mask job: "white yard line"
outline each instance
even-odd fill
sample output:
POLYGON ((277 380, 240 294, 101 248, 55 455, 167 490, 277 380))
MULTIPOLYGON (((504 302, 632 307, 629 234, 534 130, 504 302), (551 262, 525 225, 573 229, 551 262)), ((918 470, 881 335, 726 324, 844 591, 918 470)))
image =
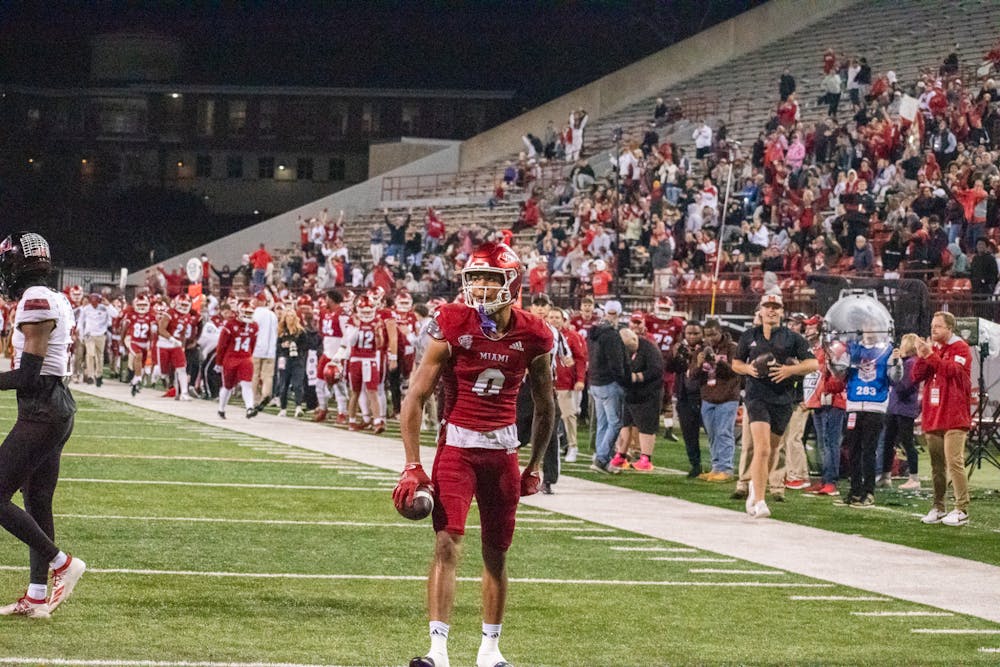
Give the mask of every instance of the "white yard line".
POLYGON ((674 562, 690 562, 713 563, 732 563, 737 561, 733 558, 698 557, 672 557, 660 556, 658 557, 650 557, 646 559, 651 561, 674 562))
POLYGON ((656 541, 652 538, 621 536, 603 536, 599 537, 591 536, 573 536, 575 537, 572 539, 581 540, 619 541, 626 542, 649 542, 656 541))
POLYGON ((216 488, 278 489, 289 490, 353 491, 384 492, 388 487, 383 486, 375 487, 350 487, 328 486, 296 485, 266 484, 232 483, 216 483, 156 480, 126 480, 83 478, 61 478, 59 483, 87 483, 110 484, 186 486, 216 488))
POLYGON ((611 546, 610 549, 615 551, 634 552, 669 552, 692 553, 697 552, 698 549, 687 547, 637 547, 611 546))
MULTIPOLYGON (((124 515, 97 515, 66 513, 55 515, 56 517, 83 520, 194 523, 273 525, 378 528, 428 528, 430 523, 413 521, 403 522, 366 522, 335 520, 254 519, 209 517, 146 516, 124 515)), ((606 532, 614 529, 603 527, 524 526, 520 530, 544 532, 588 531, 595 532, 606 532)), ((476 524, 470 524, 466 529, 474 531, 481 528, 476 524)), ((519 523, 527 519, 518 519, 519 523)))
POLYGON ((955 615, 950 612, 916 611, 886 611, 868 612, 852 611, 850 615, 866 617, 950 617, 955 615))
POLYGON ((717 568, 692 568, 687 571, 691 574, 729 574, 752 575, 784 575, 788 573, 774 570, 731 569, 717 568))
POLYGON ((893 601, 889 598, 873 596, 855 596, 839 595, 817 596, 803 596, 791 595, 788 600, 799 601, 856 601, 879 602, 888 602, 893 601))
POLYGON ((314 665, 294 663, 236 662, 176 661, 131 660, 111 659, 81 659, 10 657, 0 656, 0 664, 58 665, 70 667, 98 667, 102 666, 115 667, 343 667, 335 665, 314 665))
POLYGON ((967 629, 957 628, 953 629, 943 628, 919 628, 910 630, 911 633, 920 634, 962 635, 1000 635, 1000 629, 967 629))
POLYGON ((117 459, 123 459, 175 461, 229 462, 240 463, 285 464, 305 465, 310 462, 284 459, 244 458, 189 456, 145 455, 114 454, 98 453, 66 452, 61 456, 68 457, 117 459))
MULTIPOLYGON (((128 568, 88 568, 88 574, 132 575, 141 576, 183 576, 217 578, 313 580, 373 581, 401 581, 426 582, 427 574, 401 575, 306 573, 267 573, 212 571, 140 569, 128 568)), ((751 581, 733 582, 713 582, 669 580, 665 581, 647 580, 588 579, 524 578, 511 577, 510 583, 554 585, 607 586, 618 588, 623 586, 642 587, 684 587, 689 586, 704 587, 741 588, 830 588, 832 584, 810 583, 784 583, 751 581)), ((0 565, 0 571, 23 571, 25 567, 0 565)), ((480 582, 482 577, 458 577, 459 582, 480 582)))

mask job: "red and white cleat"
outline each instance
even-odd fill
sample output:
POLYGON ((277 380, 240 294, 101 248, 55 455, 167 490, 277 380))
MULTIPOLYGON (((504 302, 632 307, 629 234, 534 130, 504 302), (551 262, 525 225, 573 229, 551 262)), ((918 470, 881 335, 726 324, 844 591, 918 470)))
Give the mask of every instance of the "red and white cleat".
POLYGON ((317 409, 313 417, 313 422, 324 422, 327 417, 327 410, 323 409, 317 409))
POLYGON ((385 423, 381 421, 374 422, 373 433, 377 435, 383 433, 385 430, 385 423))
POLYGON ((0 616, 19 615, 34 618, 44 619, 50 617, 50 610, 48 605, 45 600, 36 600, 29 598, 26 594, 15 602, 6 606, 0 607, 0 616))
POLYGON ((61 569, 51 571, 51 592, 49 597, 48 606, 50 613, 54 610, 71 595, 76 585, 86 569, 86 563, 80 559, 69 556, 67 561, 61 569))
POLYGON ((336 420, 336 424, 341 425, 346 425, 348 422, 348 418, 347 414, 343 413, 338 413, 336 420))

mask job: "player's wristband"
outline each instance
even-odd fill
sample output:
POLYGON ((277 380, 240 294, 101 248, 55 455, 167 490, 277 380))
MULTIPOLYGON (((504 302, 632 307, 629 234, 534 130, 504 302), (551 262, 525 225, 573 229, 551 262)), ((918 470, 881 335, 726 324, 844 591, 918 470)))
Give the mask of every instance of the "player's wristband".
POLYGON ((418 469, 422 469, 422 464, 418 462, 412 462, 405 464, 403 471, 409 471, 418 469))
POLYGON ((388 360, 391 361, 395 361, 398 359, 398 355, 394 353, 388 353, 388 360))

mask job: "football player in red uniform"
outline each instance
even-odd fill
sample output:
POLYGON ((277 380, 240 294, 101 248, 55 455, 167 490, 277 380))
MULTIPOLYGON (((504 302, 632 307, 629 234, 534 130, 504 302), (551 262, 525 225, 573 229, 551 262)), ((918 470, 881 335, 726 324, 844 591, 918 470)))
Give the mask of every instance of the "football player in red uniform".
POLYGON ((188 295, 182 294, 175 297, 174 306, 158 317, 157 346, 160 372, 169 379, 173 376, 176 380, 174 396, 180 400, 191 400, 188 390, 188 379, 184 349, 191 327, 189 316, 191 308, 191 300, 188 295))
POLYGON ((580 311, 571 317, 569 323, 572 328, 585 339, 590 328, 601 321, 601 317, 595 310, 595 302, 592 296, 584 296, 581 300, 580 311))
POLYGON ((149 297, 143 293, 134 298, 131 311, 125 314, 122 319, 121 332, 124 344, 129 354, 129 363, 133 376, 130 381, 133 397, 139 392, 147 362, 150 358, 153 339, 156 337, 157 327, 156 315, 149 310, 151 306, 149 297))
POLYGON ((389 371, 387 380, 391 396, 394 414, 398 415, 402 395, 405 393, 413 367, 415 349, 413 343, 416 331, 417 318, 413 310, 413 297, 407 290, 400 290, 394 300, 394 307, 391 311, 397 328, 397 345, 398 363, 395 369, 389 371))
MULTIPOLYGON (((673 300, 668 296, 661 296, 656 300, 652 314, 647 316, 645 328, 648 335, 659 348, 666 364, 669 360, 673 344, 681 339, 686 323, 685 319, 677 315, 673 300)), ((677 442, 677 437, 673 432, 674 410, 673 403, 675 375, 669 372, 664 374, 663 410, 665 431, 664 435, 667 440, 677 442)))
POLYGON ((219 417, 226 419, 225 408, 234 389, 239 384, 248 419, 256 415, 252 383, 253 375, 253 367, 252 356, 258 333, 258 325, 253 321, 254 307, 248 300, 239 304, 236 318, 228 320, 221 327, 215 356, 216 371, 222 375, 222 385, 219 392, 219 417))
POLYGON ((440 305, 429 328, 430 341, 402 405, 401 430, 407 463, 392 497, 398 509, 409 506, 419 486, 432 486, 434 495, 433 520, 436 540, 428 587, 431 646, 427 656, 411 659, 410 667, 448 667, 447 638, 455 590, 457 565, 467 516, 473 496, 477 499, 481 525, 483 636, 477 659, 478 667, 507 665, 498 648, 507 590, 506 553, 512 541, 518 498, 538 492, 540 484, 539 468, 554 425, 555 408, 551 368, 552 331, 544 321, 514 306, 519 299, 522 267, 517 255, 503 243, 484 243, 473 252, 461 274, 465 304, 440 305), (419 445, 422 408, 439 382, 444 386, 444 419, 431 478, 422 470, 419 445), (517 452, 516 401, 524 373, 529 374, 534 405, 530 458, 523 472, 519 471, 517 452))
MULTIPOLYGON (((348 374, 350 393, 348 408, 348 425, 351 430, 360 430, 364 427, 356 419, 362 392, 367 396, 368 404, 373 407, 378 415, 378 388, 384 384, 384 366, 380 352, 384 347, 386 331, 383 321, 377 315, 375 304, 368 295, 362 295, 355 304, 355 316, 345 333, 340 349, 334 357, 335 362, 348 359, 348 374)), ((375 418, 374 429, 376 433, 384 432, 384 419, 375 418)))
MULTIPOLYGON (((323 347, 318 370, 322 377, 324 360, 332 360, 341 346, 344 330, 349 316, 343 306, 345 296, 336 290, 331 290, 325 295, 324 304, 320 311, 319 321, 323 347)), ((334 395, 337 406, 337 424, 347 424, 347 416, 349 396, 349 391, 342 371, 334 382, 322 382, 316 384, 318 408, 313 421, 324 421, 327 415, 329 396, 334 395)))
POLYGON ((387 414, 387 398, 385 388, 385 380, 388 373, 394 371, 398 366, 398 329, 392 309, 386 306, 386 290, 380 286, 376 286, 369 289, 366 294, 371 300, 376 310, 376 316, 382 323, 385 329, 385 335, 382 340, 379 354, 381 367, 383 371, 383 378, 376 391, 377 403, 370 402, 368 394, 362 394, 360 405, 364 423, 370 423, 370 417, 373 413, 376 421, 380 420, 384 424, 387 414))

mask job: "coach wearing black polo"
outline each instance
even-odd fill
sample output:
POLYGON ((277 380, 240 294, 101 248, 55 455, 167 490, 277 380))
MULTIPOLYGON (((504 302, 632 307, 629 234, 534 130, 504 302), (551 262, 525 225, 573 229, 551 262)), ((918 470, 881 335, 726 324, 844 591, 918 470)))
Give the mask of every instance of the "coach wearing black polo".
POLYGON ((805 338, 783 326, 783 301, 780 294, 764 294, 760 304, 761 324, 744 332, 739 341, 737 356, 732 365, 737 373, 747 376, 745 392, 745 408, 748 415, 754 450, 750 468, 751 478, 746 505, 747 513, 754 518, 765 518, 771 514, 764 500, 771 453, 776 452, 782 435, 787 427, 795 402, 793 377, 805 375, 818 370, 818 364, 805 338))

